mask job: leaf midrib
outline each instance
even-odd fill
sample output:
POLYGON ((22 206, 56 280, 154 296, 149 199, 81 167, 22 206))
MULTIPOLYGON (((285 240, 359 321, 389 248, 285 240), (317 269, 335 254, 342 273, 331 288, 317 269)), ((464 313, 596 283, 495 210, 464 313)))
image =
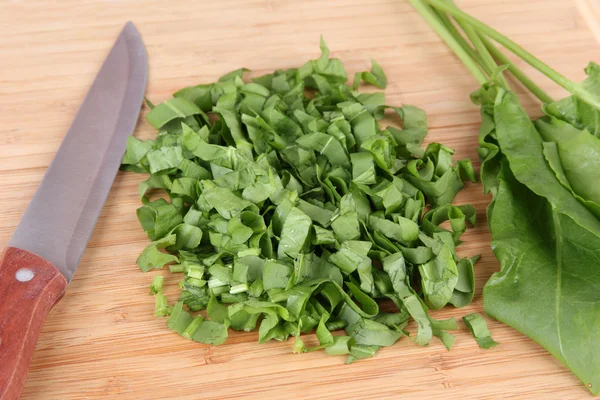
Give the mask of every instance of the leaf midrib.
POLYGON ((568 365, 568 361, 564 352, 563 347, 560 317, 561 307, 562 275, 563 262, 562 253, 562 245, 563 247, 562 233, 560 228, 560 224, 557 212, 552 210, 554 232, 556 240, 555 252, 555 256, 557 264, 556 286, 555 293, 555 316, 557 336, 560 353, 566 364, 568 365))

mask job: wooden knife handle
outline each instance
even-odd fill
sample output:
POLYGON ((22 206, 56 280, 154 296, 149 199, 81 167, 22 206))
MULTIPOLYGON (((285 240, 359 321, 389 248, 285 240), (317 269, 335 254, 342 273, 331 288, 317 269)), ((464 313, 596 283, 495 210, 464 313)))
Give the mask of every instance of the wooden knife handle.
POLYGON ((67 281, 60 271, 49 262, 38 256, 23 250, 12 247, 7 247, 0 261, 0 400, 17 400, 24 385, 30 363, 41 328, 47 315, 56 302, 63 296, 67 285, 67 281))

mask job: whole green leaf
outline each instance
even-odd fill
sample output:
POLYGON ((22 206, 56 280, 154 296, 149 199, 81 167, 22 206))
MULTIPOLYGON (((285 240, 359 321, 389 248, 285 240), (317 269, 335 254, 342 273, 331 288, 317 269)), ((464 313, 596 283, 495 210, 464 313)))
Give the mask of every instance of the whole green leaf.
POLYGON ((551 117, 537 120, 535 125, 544 140, 556 143, 561 165, 569 187, 585 201, 600 205, 600 188, 596 185, 590 184, 596 176, 595 171, 600 170, 600 139, 586 130, 580 130, 563 121, 551 117))
MULTIPOLYGON (((565 121, 574 126, 580 129, 586 129, 596 137, 600 137, 600 110, 575 96, 571 96, 546 105, 545 110, 548 114, 565 121)), ((585 71, 588 76, 581 84, 582 88, 593 93, 598 93, 600 90, 600 66, 594 62, 590 62, 585 71)))
POLYGON ((589 210, 572 196, 568 189, 562 186, 545 159, 543 152, 543 140, 525 111, 521 106, 513 92, 499 92, 495 107, 495 113, 496 131, 502 152, 506 155, 512 172, 515 178, 539 196, 546 197, 552 206, 573 218, 576 223, 593 232, 600 232, 600 223, 589 210))
POLYGON ((600 246, 600 238, 597 233, 579 225, 568 213, 557 211, 545 198, 538 196, 511 175, 505 164, 490 223, 494 253, 500 262, 501 270, 492 276, 484 289, 484 307, 487 314, 513 327, 533 339, 569 368, 587 385, 597 388, 600 384, 600 372, 593 361, 600 356, 600 347, 593 345, 600 332, 600 310, 595 306, 600 300, 600 295, 594 284, 599 280, 597 264, 600 246))
POLYGON ((573 196, 588 208, 596 217, 600 217, 600 205, 592 201, 583 198, 573 191, 573 189, 565 173, 561 160, 557 144, 554 142, 543 142, 543 153, 546 160, 560 183, 571 192, 573 196))

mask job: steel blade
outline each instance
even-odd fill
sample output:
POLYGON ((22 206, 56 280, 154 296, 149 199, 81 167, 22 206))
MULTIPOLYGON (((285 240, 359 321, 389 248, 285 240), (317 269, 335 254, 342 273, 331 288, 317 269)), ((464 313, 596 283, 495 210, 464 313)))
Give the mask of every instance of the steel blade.
POLYGON ((138 32, 130 21, 123 29, 101 68, 33 198, 8 244, 31 252, 47 260, 56 266, 70 282, 89 239, 117 172, 126 147, 127 138, 134 130, 140 110, 147 80, 147 61, 145 48, 138 32))

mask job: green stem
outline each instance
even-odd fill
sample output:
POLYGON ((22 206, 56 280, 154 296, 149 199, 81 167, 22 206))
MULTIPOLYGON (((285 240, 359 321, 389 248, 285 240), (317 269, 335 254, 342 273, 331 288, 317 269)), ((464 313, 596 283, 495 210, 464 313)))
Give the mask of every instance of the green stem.
MULTIPOLYGON (((518 56, 558 84, 574 95, 578 96, 579 98, 595 107, 600 108, 600 100, 581 86, 568 79, 559 73, 501 33, 497 31, 453 6, 448 4, 444 1, 438 0, 424 0, 426 3, 457 18, 463 19, 468 23, 518 56)), ((411 0, 414 5, 417 1, 411 0)), ((421 3, 420 7, 425 7, 421 3)))
POLYGON ((510 72, 531 92, 541 101, 544 103, 551 103, 555 101, 542 89, 533 81, 500 50, 490 41, 485 37, 481 35, 481 40, 492 56, 498 60, 500 64, 507 65, 510 72))
POLYGON ((468 54, 475 61, 483 68, 485 73, 490 76, 493 71, 486 70, 484 63, 481 57, 465 39, 454 25, 446 15, 438 10, 432 9, 436 14, 447 30, 468 54))
POLYGON ((488 81, 485 75, 465 50, 453 36, 449 32, 434 12, 425 4, 420 0, 409 0, 415 8, 437 33, 455 53, 476 79, 482 85, 488 81))
MULTIPOLYGON (((490 53, 483 43, 480 36, 471 25, 467 23, 461 18, 456 18, 456 21, 466 34, 469 39, 474 46, 481 58, 484 67, 488 72, 490 76, 497 70, 498 66, 490 53)), ((498 82, 505 90, 510 88, 501 71, 497 77, 498 82)))

